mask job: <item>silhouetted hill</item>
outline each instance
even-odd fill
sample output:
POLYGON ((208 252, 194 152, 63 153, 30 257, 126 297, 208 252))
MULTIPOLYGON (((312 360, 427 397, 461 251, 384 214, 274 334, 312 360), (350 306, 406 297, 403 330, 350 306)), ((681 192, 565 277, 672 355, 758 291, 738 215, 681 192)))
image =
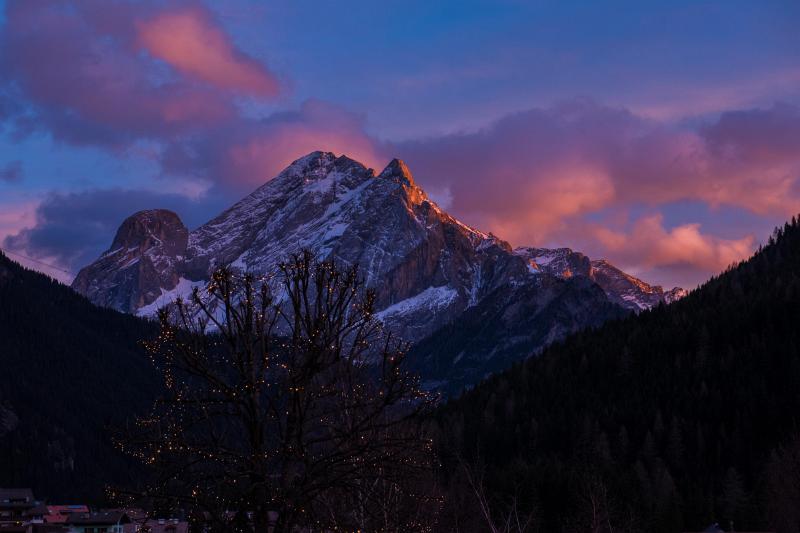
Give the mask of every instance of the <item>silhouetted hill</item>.
MULTIPOLYGON (((777 522, 776 514, 787 510, 792 504, 774 504, 776 498, 766 496, 772 487, 785 483, 797 492, 800 477, 773 479, 788 469, 774 468, 782 446, 797 434, 800 409, 800 227, 795 220, 776 231, 766 246, 747 261, 733 267, 674 304, 653 309, 573 336, 545 350, 543 354, 492 378, 443 408, 439 419, 470 464, 484 464, 486 474, 485 485, 499 513, 515 498, 520 512, 526 513, 535 507, 534 520, 540 531, 590 531, 590 509, 618 530, 665 531, 700 530, 716 520, 727 529, 731 519, 737 530, 756 530, 777 522), (765 475, 772 460, 772 477, 765 475)), ((456 469, 454 455, 445 449, 444 458, 453 473, 456 469)))
POLYGON ((38 273, 25 269, 0 253, 0 486, 32 486, 37 497, 55 500, 97 499, 102 497, 105 483, 125 481, 131 473, 129 461, 114 450, 110 442, 108 425, 121 423, 133 413, 150 406, 160 382, 138 341, 153 334, 156 325, 116 311, 97 307, 71 289, 38 273))

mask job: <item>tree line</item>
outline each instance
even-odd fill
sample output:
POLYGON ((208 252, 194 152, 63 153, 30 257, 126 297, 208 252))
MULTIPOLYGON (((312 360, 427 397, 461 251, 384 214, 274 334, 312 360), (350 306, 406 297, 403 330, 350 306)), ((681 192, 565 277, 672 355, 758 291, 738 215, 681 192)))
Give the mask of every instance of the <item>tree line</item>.
MULTIPOLYGON (((800 443, 798 427, 800 368, 800 227, 794 218, 748 261, 733 266, 680 301, 573 335, 443 405, 423 390, 407 363, 408 346, 383 328, 374 313, 374 293, 363 285, 356 266, 344 267, 303 252, 280 265, 276 277, 261 278, 221 268, 207 288, 161 311, 158 324, 141 323, 118 338, 118 347, 101 335, 97 350, 113 352, 139 334, 156 375, 146 390, 130 393, 138 400, 119 407, 129 416, 127 425, 116 420, 115 444, 129 459, 106 459, 110 473, 135 460, 133 481, 109 475, 113 503, 144 505, 159 512, 182 509, 207 531, 463 531, 662 532, 701 529, 715 521, 727 529, 797 531, 800 523, 800 443), (148 410, 139 399, 156 398, 148 410)), ((0 443, 8 453, 25 458, 18 432, 6 430, 23 411, 4 394, 0 443)), ((90 372, 115 372, 96 354, 84 361, 90 372)), ((30 463, 22 463, 4 473, 4 479, 19 480, 30 463)), ((74 342, 72 334, 59 329, 50 346, 74 342)), ((120 326, 110 313, 94 324, 75 327, 120 326)), ((90 393, 80 401, 96 410, 97 394, 90 393)), ((16 371, 25 374, 23 357, 16 356, 16 371)), ((127 372, 144 372, 137 365, 124 367, 127 372)), ((21 329, 20 316, 7 319, 21 329)), ((135 358, 123 351, 125 366, 135 358)), ((61 305, 80 306, 66 297, 61 305)), ((58 301, 47 312, 57 315, 58 301)))
POLYGON ((751 259, 729 268, 680 301, 579 333, 481 384, 437 413, 443 458, 449 464, 450 486, 457 494, 465 487, 462 463, 482 465, 484 491, 495 514, 507 517, 510 511, 530 517, 536 531, 698 531, 715 522, 728 529, 794 531, 800 530, 800 473, 798 427, 800 412, 800 231, 796 217, 777 231, 751 259))

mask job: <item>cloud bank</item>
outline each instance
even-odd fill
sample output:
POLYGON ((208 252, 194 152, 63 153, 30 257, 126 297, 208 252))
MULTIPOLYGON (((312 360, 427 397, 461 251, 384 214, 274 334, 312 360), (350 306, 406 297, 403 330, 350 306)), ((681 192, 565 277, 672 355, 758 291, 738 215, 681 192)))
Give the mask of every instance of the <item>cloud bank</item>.
POLYGON ((757 243, 754 235, 726 239, 703 233, 701 223, 688 223, 666 228, 658 211, 680 201, 701 201, 712 209, 727 205, 764 216, 791 217, 800 205, 800 108, 781 103, 766 109, 727 112, 700 127, 687 127, 644 118, 624 109, 605 106, 589 100, 572 100, 549 108, 528 110, 505 117, 479 131, 403 143, 394 148, 410 161, 421 183, 449 192, 453 211, 473 224, 495 232, 517 244, 555 244, 588 246, 590 251, 639 270, 674 265, 692 266, 697 281, 749 255, 757 243), (598 222, 593 215, 611 210, 619 215, 612 221, 598 222), (632 205, 646 213, 630 216, 632 205))
MULTIPOLYGON (((248 193, 302 154, 318 149, 344 153, 377 169, 393 157, 404 157, 418 181, 457 216, 472 225, 493 232, 517 245, 569 245, 638 272, 658 272, 661 280, 692 285, 750 253, 761 237, 744 232, 725 236, 709 231, 700 220, 673 221, 666 216, 677 202, 700 202, 711 210, 728 207, 779 220, 792 215, 800 204, 800 108, 783 102, 761 109, 731 110, 714 117, 679 123, 645 116, 587 99, 570 99, 557 104, 508 114, 478 130, 400 142, 381 141, 368 133, 365 116, 334 103, 312 99, 291 106, 286 100, 289 85, 267 62, 242 48, 214 11, 198 0, 165 3, 156 0, 107 2, 99 0, 38 2, 8 1, 0 43, 0 120, 17 140, 41 132, 66 145, 89 146, 115 153, 127 153, 147 141, 164 180, 200 179, 211 184, 206 198, 199 199, 129 190, 123 182, 113 189, 53 194, 43 198, 23 229, 7 237, 4 242, 37 257, 52 257, 74 271, 106 247, 122 217, 144 207, 170 207, 198 223, 215 215, 221 201, 248 193), (264 107, 280 111, 257 112, 264 107)), ((0 182, 10 184, 22 181, 22 163, 13 162, 0 169, 0 182)))

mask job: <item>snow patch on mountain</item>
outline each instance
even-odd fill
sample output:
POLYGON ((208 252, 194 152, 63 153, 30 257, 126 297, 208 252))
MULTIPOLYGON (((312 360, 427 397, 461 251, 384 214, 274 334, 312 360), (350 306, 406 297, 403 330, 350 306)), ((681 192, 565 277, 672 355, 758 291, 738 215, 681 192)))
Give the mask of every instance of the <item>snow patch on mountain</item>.
POLYGON ((151 317, 156 315, 161 308, 170 305, 179 299, 189 300, 195 288, 202 290, 207 287, 207 281, 193 281, 180 277, 176 286, 170 290, 161 289, 161 295, 156 298, 153 302, 140 308, 136 311, 136 315, 143 317, 151 317))
POLYGON ((376 318, 382 321, 398 315, 405 315, 423 310, 434 312, 450 305, 458 296, 458 291, 449 286, 440 286, 438 287, 430 287, 416 295, 396 303, 376 314, 376 318))

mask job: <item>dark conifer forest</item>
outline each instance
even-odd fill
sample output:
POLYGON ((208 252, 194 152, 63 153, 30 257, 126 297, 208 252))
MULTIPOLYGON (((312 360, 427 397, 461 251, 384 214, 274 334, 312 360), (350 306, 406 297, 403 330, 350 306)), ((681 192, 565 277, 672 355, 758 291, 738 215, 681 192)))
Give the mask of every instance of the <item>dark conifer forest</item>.
POLYGON ((37 497, 60 501, 102 501, 106 484, 125 482, 137 473, 132 463, 113 448, 110 435, 136 412, 149 409, 160 383, 139 341, 154 336, 158 325, 119 312, 97 307, 71 289, 43 275, 23 268, 0 253, 0 422, 0 486, 21 486, 33 488, 37 497))
POLYGON ((481 521, 475 494, 484 495, 495 517, 522 516, 538 531, 700 531, 713 522, 742 531, 797 531, 800 481, 797 443, 800 394, 800 227, 795 219, 778 230, 751 259, 731 267, 678 302, 577 334, 482 384, 442 409, 438 420, 444 436, 440 443, 452 493, 451 504, 472 510, 481 521))
MULTIPOLYGON (((716 521, 726 529, 796 531, 800 523, 800 393, 800 338, 800 225, 796 219, 774 232, 768 243, 749 260, 733 266, 680 301, 584 331, 495 376, 440 408, 434 415, 434 436, 440 459, 441 510, 434 521, 442 531, 699 531, 716 521)), ((113 448, 111 435, 136 413, 145 412, 159 394, 159 380, 140 342, 157 334, 156 324, 95 306, 66 287, 0 256, 0 451, 0 486, 31 486, 41 498, 103 502, 104 487, 135 482, 143 475, 139 467, 113 448)))

